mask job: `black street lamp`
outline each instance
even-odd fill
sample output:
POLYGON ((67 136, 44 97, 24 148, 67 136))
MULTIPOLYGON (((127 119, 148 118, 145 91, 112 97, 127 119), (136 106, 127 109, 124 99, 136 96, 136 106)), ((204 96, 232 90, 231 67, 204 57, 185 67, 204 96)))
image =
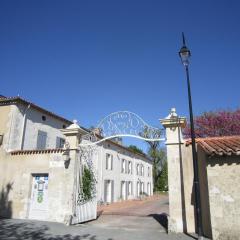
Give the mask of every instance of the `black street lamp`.
POLYGON ((192 105, 191 90, 189 76, 189 71, 188 67, 189 63, 189 59, 191 55, 190 50, 186 47, 184 33, 182 33, 183 43, 183 45, 179 52, 179 55, 184 66, 186 71, 187 80, 188 96, 189 107, 190 119, 191 132, 192 148, 193 165, 194 171, 194 185, 195 199, 196 215, 197 227, 198 235, 198 239, 203 239, 202 234, 203 236, 202 225, 201 207, 200 192, 199 180, 198 167, 198 159, 196 149, 195 133, 194 128, 192 105))

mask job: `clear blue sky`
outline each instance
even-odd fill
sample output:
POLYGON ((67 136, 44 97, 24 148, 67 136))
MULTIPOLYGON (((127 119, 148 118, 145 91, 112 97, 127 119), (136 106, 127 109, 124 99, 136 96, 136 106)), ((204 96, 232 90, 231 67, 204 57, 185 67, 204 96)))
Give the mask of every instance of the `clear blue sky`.
POLYGON ((33 1, 21 1, 1 0, 0 5, 0 94, 11 96, 19 95, 39 105, 55 112, 71 120, 76 118, 84 126, 96 125, 99 120, 111 112, 121 110, 129 110, 138 114, 147 122, 158 127, 158 119, 166 116, 172 106, 176 107, 178 114, 188 116, 188 111, 185 73, 178 56, 178 52, 181 45, 181 31, 185 32, 188 46, 192 52, 190 69, 192 88, 194 112, 198 114, 204 111, 239 107, 240 93, 240 5, 239 1, 157 1, 126 0, 116 1, 112 0, 72 1, 51 0, 33 1))

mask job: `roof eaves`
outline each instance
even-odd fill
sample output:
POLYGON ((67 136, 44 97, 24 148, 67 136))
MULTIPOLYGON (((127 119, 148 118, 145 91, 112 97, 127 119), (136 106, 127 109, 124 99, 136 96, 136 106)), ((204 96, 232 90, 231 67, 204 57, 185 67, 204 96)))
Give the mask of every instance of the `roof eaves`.
MULTIPOLYGON (((235 135, 237 136, 227 136, 219 137, 201 138, 197 138, 196 141, 197 145, 200 145, 209 157, 218 156, 223 156, 240 155, 240 135, 235 135)), ((188 146, 191 144, 191 140, 186 140, 186 146, 188 146)))
POLYGON ((65 151, 65 149, 59 148, 55 149, 41 149, 25 150, 16 150, 9 152, 11 155, 23 155, 38 154, 43 154, 56 153, 60 153, 65 151))
POLYGON ((35 104, 24 99, 20 97, 10 97, 6 98, 0 98, 0 105, 1 103, 5 104, 12 103, 16 103, 20 102, 27 105, 31 105, 34 108, 42 112, 47 114, 60 120, 69 123, 67 124, 72 124, 72 121, 69 120, 56 114, 45 109, 35 104))

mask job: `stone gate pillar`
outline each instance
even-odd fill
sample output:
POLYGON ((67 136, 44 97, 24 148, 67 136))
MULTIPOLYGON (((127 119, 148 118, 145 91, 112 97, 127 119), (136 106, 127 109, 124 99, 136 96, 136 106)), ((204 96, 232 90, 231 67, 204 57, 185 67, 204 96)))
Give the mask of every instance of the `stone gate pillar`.
POLYGON ((170 114, 164 119, 160 120, 161 124, 163 125, 166 130, 166 147, 167 151, 168 171, 169 200, 169 208, 168 231, 171 232, 184 232, 184 221, 183 216, 184 212, 183 205, 184 198, 183 193, 183 189, 182 152, 183 139, 182 138, 182 129, 186 124, 186 118, 178 116, 175 108, 172 108, 170 114))
POLYGON ((61 129, 61 132, 65 135, 65 139, 66 143, 65 146, 65 151, 63 154, 63 156, 65 163, 64 180, 63 178, 65 188, 64 190, 64 194, 65 198, 63 210, 64 212, 65 218, 64 222, 67 224, 71 224, 73 216, 74 216, 75 212, 75 207, 76 177, 76 162, 78 159, 78 153, 79 149, 78 147, 81 140, 81 136, 84 132, 84 130, 79 127, 76 120, 74 120, 72 124, 68 127, 65 129, 61 129))

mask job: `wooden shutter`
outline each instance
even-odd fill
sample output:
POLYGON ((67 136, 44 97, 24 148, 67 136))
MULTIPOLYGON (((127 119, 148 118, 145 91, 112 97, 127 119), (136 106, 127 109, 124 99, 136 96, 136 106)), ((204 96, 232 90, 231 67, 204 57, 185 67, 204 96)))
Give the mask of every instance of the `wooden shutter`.
POLYGON ((47 135, 47 133, 43 131, 39 130, 38 132, 37 141, 37 149, 46 149, 47 135))
POLYGON ((111 170, 113 170, 113 155, 111 155, 111 170))
POLYGON ((104 180, 104 202, 107 202, 107 180, 104 180))
POLYGON ((123 181, 121 181, 120 184, 120 198, 123 198, 122 190, 123 186, 123 181))
POLYGON ((111 183, 111 194, 112 194, 111 198, 111 202, 114 202, 114 180, 112 180, 111 183))
POLYGON ((109 154, 106 154, 106 168, 108 171, 108 165, 109 163, 108 162, 109 154))

